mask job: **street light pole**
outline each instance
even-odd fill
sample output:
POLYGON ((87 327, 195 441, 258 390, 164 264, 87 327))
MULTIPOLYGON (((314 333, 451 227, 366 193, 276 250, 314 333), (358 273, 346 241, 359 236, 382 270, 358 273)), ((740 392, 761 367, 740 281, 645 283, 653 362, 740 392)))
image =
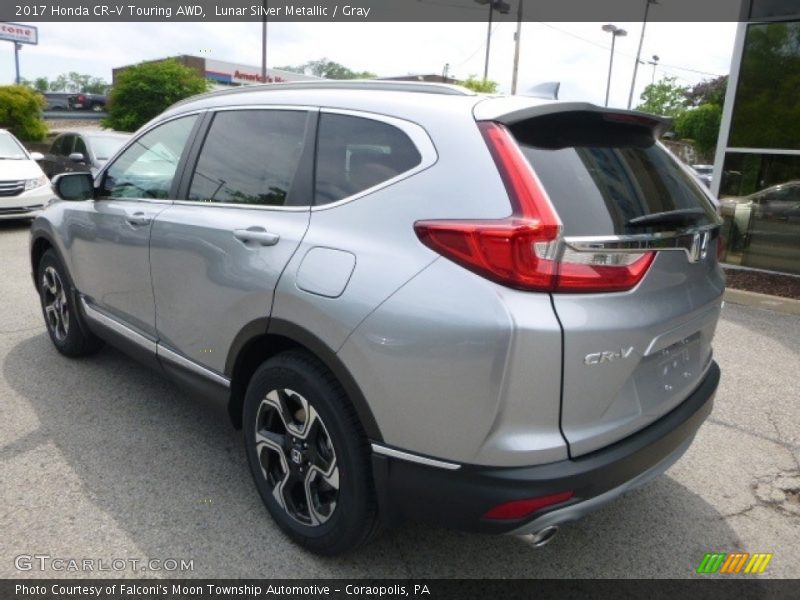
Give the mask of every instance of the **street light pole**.
POLYGON ((520 53, 521 33, 521 29, 523 17, 523 0, 518 0, 517 25, 515 36, 515 47, 513 65, 511 92, 512 95, 516 94, 518 78, 519 57, 520 53))
POLYGON ((643 23, 638 47, 631 84, 627 106, 628 110, 631 108, 637 74, 646 27, 650 4, 657 4, 659 0, 645 0, 645 9, 643 23))
POLYGON ((652 65, 653 69, 652 68, 652 73, 651 84, 654 84, 655 73, 657 64, 660 59, 658 55, 653 55, 651 61, 647 62, 652 65))
POLYGON ((623 29, 617 27, 611 24, 602 25, 602 30, 611 33, 612 37, 607 85, 605 99, 605 106, 607 107, 609 102, 610 86, 612 74, 615 45, 615 40, 617 36, 626 36, 627 32, 623 29))

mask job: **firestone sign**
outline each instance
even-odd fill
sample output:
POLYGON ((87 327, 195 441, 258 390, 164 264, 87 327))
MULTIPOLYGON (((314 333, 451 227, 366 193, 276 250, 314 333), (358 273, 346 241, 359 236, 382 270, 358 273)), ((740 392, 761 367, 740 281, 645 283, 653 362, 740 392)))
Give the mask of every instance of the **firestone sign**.
POLYGON ((5 40, 19 43, 32 44, 38 44, 38 31, 36 27, 22 24, 7 22, 2 22, 0 25, 0 40, 5 40))

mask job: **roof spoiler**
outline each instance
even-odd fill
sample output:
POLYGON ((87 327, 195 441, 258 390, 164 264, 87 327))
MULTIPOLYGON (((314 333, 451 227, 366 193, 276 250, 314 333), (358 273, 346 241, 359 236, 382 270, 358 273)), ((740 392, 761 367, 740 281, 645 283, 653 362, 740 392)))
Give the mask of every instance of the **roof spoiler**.
POLYGON ((655 137, 659 137, 664 133, 669 130, 672 124, 672 119, 638 111, 607 108, 602 107, 586 102, 557 102, 532 104, 530 98, 526 101, 525 97, 507 97, 491 101, 482 102, 475 106, 474 113, 476 120, 490 120, 510 126, 531 119, 564 113, 595 113, 601 115, 608 121, 614 121, 624 124, 644 126, 650 129, 655 137))

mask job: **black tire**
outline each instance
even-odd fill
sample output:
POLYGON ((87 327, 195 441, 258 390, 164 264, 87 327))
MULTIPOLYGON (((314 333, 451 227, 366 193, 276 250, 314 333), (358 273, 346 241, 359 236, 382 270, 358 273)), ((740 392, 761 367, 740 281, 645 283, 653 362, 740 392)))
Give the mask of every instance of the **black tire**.
POLYGON ((37 282, 43 314, 49 335, 55 347, 61 354, 71 357, 80 357, 94 354, 103 346, 103 342, 88 330, 75 305, 75 298, 71 281, 57 254, 51 249, 45 252, 40 261, 37 272, 37 282))
MULTIPOLYGON (((354 410, 342 388, 331 372, 315 358, 304 352, 293 350, 279 354, 262 364, 252 376, 246 392, 243 414, 244 436, 249 465, 262 500, 276 522, 286 535, 296 543, 318 555, 335 555, 349 551, 368 541, 377 530, 378 520, 368 441, 354 410), (282 426, 285 430, 283 460, 275 449, 256 442, 256 431, 279 431, 282 426), (293 430, 284 426, 285 420, 271 404, 281 394, 281 406, 289 407, 281 414, 304 417, 290 426, 305 429, 307 438, 295 438, 293 430), (308 469, 316 463, 333 473, 333 464, 338 469, 335 480, 338 484, 338 491, 330 490, 326 479, 308 469), (286 489, 280 503, 273 494, 278 480, 286 489), (292 453, 302 454, 302 439, 310 440, 309 456, 298 457, 292 453), (317 519, 312 513, 327 520, 308 523, 317 519), (315 438, 308 431, 313 429, 319 433, 315 438), (313 408, 321 426, 313 417, 313 408), (309 492, 311 485, 316 485, 315 491, 309 492)), ((274 433, 275 439, 280 440, 279 433, 274 433)))

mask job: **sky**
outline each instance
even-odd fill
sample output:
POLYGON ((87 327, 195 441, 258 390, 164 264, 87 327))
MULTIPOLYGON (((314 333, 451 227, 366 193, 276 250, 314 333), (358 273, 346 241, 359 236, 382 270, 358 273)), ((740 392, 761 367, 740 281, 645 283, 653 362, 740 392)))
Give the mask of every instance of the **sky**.
MULTIPOLYGON (((448 63, 450 75, 462 79, 472 74, 483 77, 487 23, 270 23, 268 31, 268 66, 295 65, 325 57, 356 71, 370 71, 382 76, 441 73, 448 63)), ((237 23, 171 23, 39 23, 39 46, 25 46, 20 53, 21 76, 31 80, 43 75, 52 78, 71 70, 110 80, 112 68, 151 59, 187 54, 246 64, 261 65, 261 24, 257 22, 237 23)), ((610 34, 601 30, 602 23, 555 23, 527 22, 522 27, 518 93, 544 81, 561 81, 560 99, 604 103, 610 52, 610 34)), ((654 77, 675 76, 682 86, 728 72, 737 23, 674 23, 652 22, 647 24, 641 57, 649 61, 654 54, 661 58, 654 77)), ((614 23, 628 32, 626 37, 617 37, 609 105, 626 107, 642 23, 614 23)), ((489 78, 499 83, 502 92, 510 92, 516 23, 495 23, 492 31, 489 78)), ((12 44, 0 43, 0 84, 12 83, 15 76, 12 44)), ((640 64, 634 100, 634 107, 643 88, 653 80, 653 66, 640 64)))

